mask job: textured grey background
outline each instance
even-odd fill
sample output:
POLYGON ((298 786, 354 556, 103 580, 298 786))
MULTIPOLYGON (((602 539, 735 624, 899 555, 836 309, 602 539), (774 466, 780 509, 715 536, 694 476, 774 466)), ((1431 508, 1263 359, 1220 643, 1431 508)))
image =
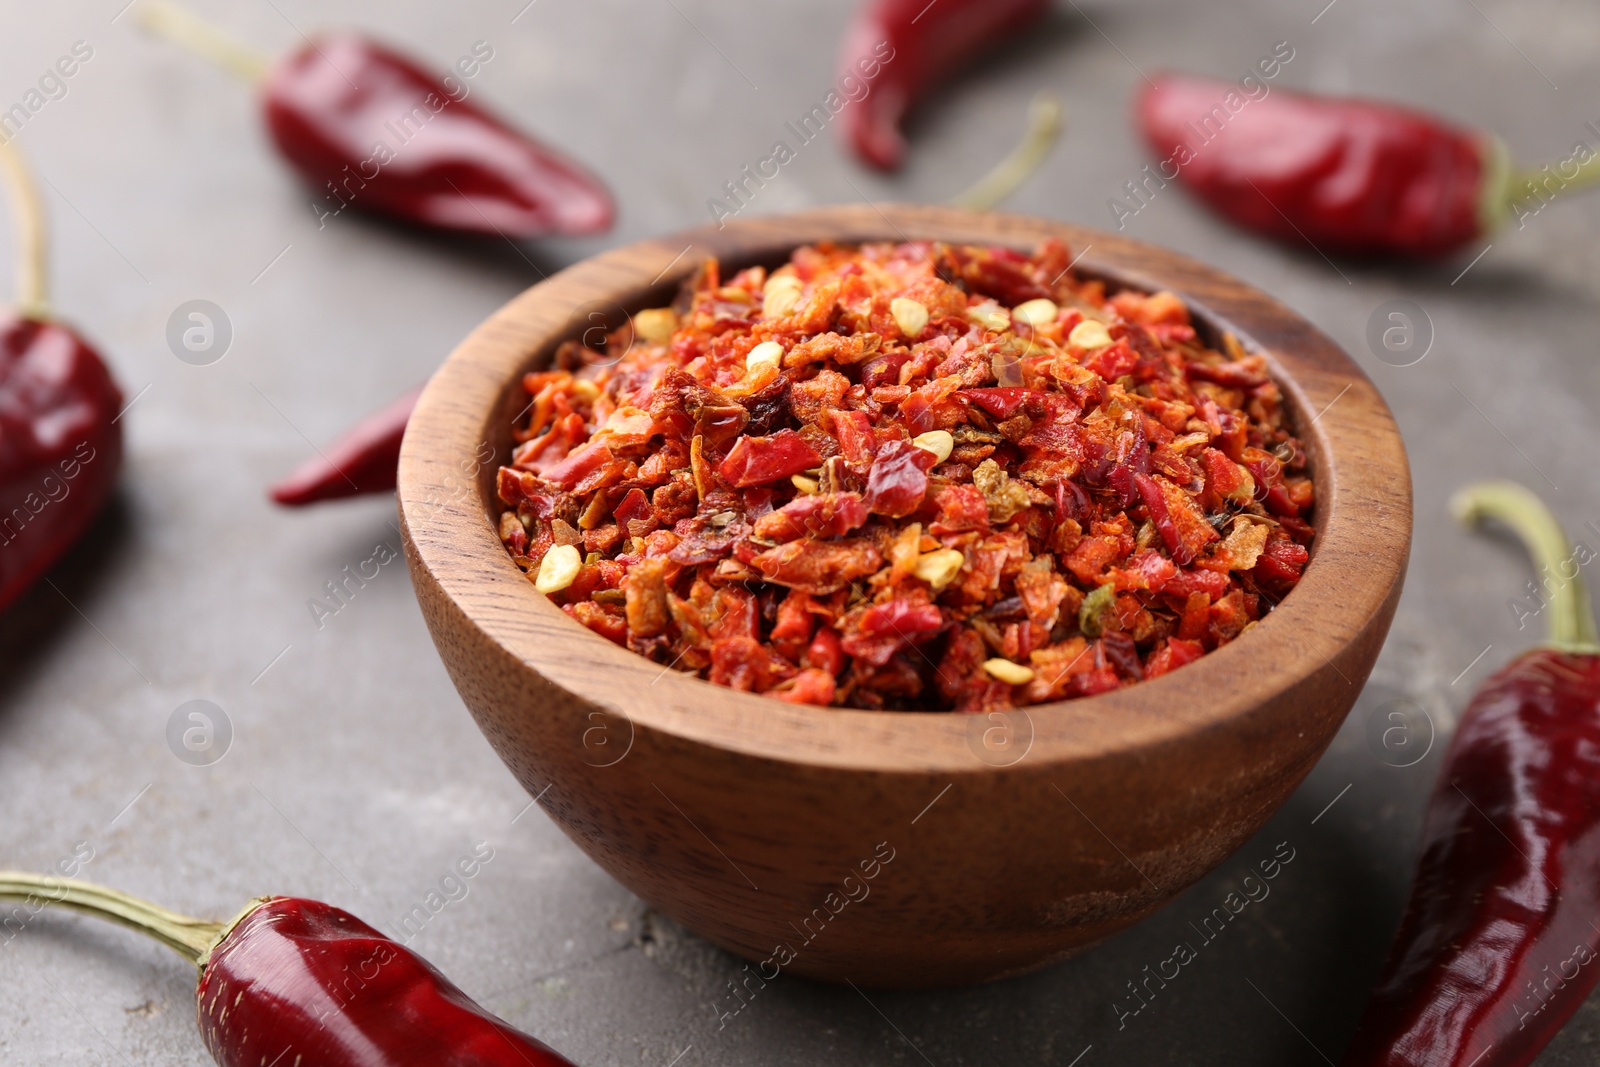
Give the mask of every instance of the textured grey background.
MULTIPOLYGON (((262 488, 355 418, 421 380, 478 320, 546 271, 613 244, 707 221, 706 200, 825 94, 848 1, 719 6, 704 0, 471 0, 450 4, 242 0, 197 7, 268 53, 295 46, 299 31, 342 22, 372 28, 442 68, 482 39, 496 50, 474 93, 607 175, 622 206, 617 231, 604 239, 527 244, 440 240, 344 216, 319 231, 303 191, 271 154, 243 85, 140 31, 120 0, 5 1, 0 42, 0 108, 11 105, 80 38, 95 55, 19 137, 49 185, 58 308, 101 346, 130 397, 129 456, 117 505, 53 576, 0 619, 0 859, 42 870, 86 840, 96 852, 83 874, 197 913, 224 915, 264 890, 322 897, 386 926, 424 898, 458 857, 487 841, 495 856, 414 943, 487 1005, 586 1064, 1285 1064, 1338 1058, 1406 892, 1421 805, 1441 747, 1411 767, 1388 766, 1366 724, 1412 706, 1443 740, 1474 684, 1531 640, 1506 606, 1530 575, 1511 546, 1458 532, 1444 513, 1449 491, 1477 474, 1516 477, 1546 492, 1572 527, 1600 518, 1594 474, 1599 201, 1573 200, 1500 237, 1476 266, 1390 267, 1330 262, 1239 236, 1170 188, 1129 223, 1128 233, 1201 257, 1275 293, 1349 348, 1394 405, 1414 460, 1418 530, 1408 587, 1385 655, 1342 735, 1291 802, 1235 858, 1151 920, 1075 960, 1023 979, 940 993, 870 995, 783 978, 719 1030, 736 961, 658 917, 587 861, 521 793, 472 724, 438 663, 397 560, 319 630, 306 605, 343 568, 398 542, 389 499, 290 513, 269 506, 262 488), (1293 864, 1172 984, 1120 1030, 1112 1005, 1281 841, 1296 850, 1293 864), (1363 340, 1374 308, 1400 296, 1424 306, 1437 334, 1427 359, 1403 370, 1380 364, 1363 340), (180 363, 163 341, 168 314, 195 297, 221 304, 236 330, 231 351, 211 367, 180 363), (236 735, 223 761, 196 768, 175 759, 164 737, 173 709, 195 698, 223 707, 236 735)), ((1010 207, 1104 227, 1107 200, 1146 161, 1126 116, 1140 73, 1171 65, 1236 77, 1281 39, 1297 52, 1277 84, 1394 96, 1503 133, 1520 157, 1564 157, 1600 112, 1600 9, 1571 0, 1283 0, 1224 3, 1062 1, 1051 25, 959 82, 919 114, 904 175, 885 181, 848 162, 829 137, 806 146, 749 210, 762 213, 868 197, 939 201, 963 187, 1016 141, 1029 97, 1046 87, 1071 109, 1066 141, 1010 207)), ((89 920, 53 915, 0 946, 0 1060, 9 1063, 202 1064, 186 967, 163 949, 89 920)), ((1541 1064, 1592 1063, 1600 1003, 1576 1016, 1541 1064)))

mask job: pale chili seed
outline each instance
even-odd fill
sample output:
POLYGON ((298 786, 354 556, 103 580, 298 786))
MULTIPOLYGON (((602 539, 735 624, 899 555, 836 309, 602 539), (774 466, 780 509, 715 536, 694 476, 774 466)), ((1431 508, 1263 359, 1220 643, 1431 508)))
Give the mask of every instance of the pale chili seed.
POLYGON ((911 443, 917 447, 933 454, 939 463, 943 463, 949 458, 954 446, 954 439, 952 434, 945 430, 933 430, 920 434, 912 439, 911 443))
POLYGON ((1059 307, 1049 298, 1037 298, 1023 303, 1012 309, 1012 320, 1033 327, 1045 326, 1054 321, 1059 313, 1059 307))
POLYGON ((633 323, 636 335, 653 344, 666 344, 670 341, 678 325, 677 315, 669 308, 657 308, 642 310, 634 316, 633 323))
POLYGON ((902 334, 908 339, 914 339, 920 336, 929 321, 929 312, 927 307, 917 300, 903 297, 896 297, 890 301, 890 312, 902 334))
POLYGON ((992 658, 985 661, 983 665, 985 671, 998 680, 1011 685, 1023 685, 1033 680, 1035 676, 1033 669, 1002 658, 992 658))
POLYGON ((1087 319, 1074 327, 1068 337, 1069 343, 1076 347, 1092 350, 1108 346, 1113 342, 1106 325, 1096 320, 1087 319))
POLYGON ((536 587, 541 593, 548 595, 568 588, 576 578, 582 566, 582 557, 574 545, 558 545, 551 548, 543 557, 535 583, 536 587))

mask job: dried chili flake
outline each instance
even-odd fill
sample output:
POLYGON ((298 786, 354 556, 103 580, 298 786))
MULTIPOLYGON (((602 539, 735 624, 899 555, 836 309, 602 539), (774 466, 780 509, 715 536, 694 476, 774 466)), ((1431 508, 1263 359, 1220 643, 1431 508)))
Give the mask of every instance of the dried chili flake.
POLYGON ((758 519, 754 525, 755 537, 779 542, 790 541, 809 535, 817 538, 839 537, 862 526, 868 520, 868 508, 859 493, 846 492, 803 496, 758 519))
POLYGON ((791 542, 758 554, 749 561, 751 569, 765 581, 816 595, 826 595, 843 589, 856 579, 871 575, 883 564, 882 554, 866 540, 824 541, 808 539, 791 542))
POLYGON ((937 458, 933 453, 907 441, 890 441, 880 449, 873 460, 866 486, 866 508, 873 513, 892 518, 900 518, 912 514, 920 506, 928 488, 927 471, 935 465, 937 458))
POLYGON ((725 685, 800 704, 977 712, 1092 695, 1171 672, 1241 635, 1297 583, 1309 559, 1315 486, 1263 357, 1228 337, 1211 349, 1176 294, 1117 292, 1073 275, 1067 248, 1049 241, 1029 256, 1008 249, 923 243, 800 247, 781 271, 744 270, 727 278, 709 261, 668 311, 653 308, 591 350, 571 341, 550 368, 524 377, 530 402, 511 463, 499 471, 500 533, 514 561, 534 579, 551 548, 572 545, 584 561, 570 584, 549 595, 578 621, 624 647, 725 685))
POLYGON ((791 429, 785 429, 770 437, 741 436, 718 468, 719 474, 733 486, 742 487, 761 485, 788 478, 820 463, 822 458, 803 437, 791 429))

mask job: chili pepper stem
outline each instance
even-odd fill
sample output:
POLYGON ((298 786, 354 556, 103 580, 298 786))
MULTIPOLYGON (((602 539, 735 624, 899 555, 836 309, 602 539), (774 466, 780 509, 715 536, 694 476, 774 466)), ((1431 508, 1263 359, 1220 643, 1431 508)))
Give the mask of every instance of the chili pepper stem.
POLYGON ((1587 160, 1577 164, 1570 175, 1560 170, 1568 161, 1547 164, 1537 169, 1524 167, 1512 168, 1508 163, 1504 176, 1502 214, 1507 218, 1516 218, 1518 209, 1550 202, 1569 193, 1600 184, 1600 153, 1595 153, 1587 160))
POLYGON ((0 900, 37 902, 69 908, 123 925, 154 938, 185 957, 198 967, 203 967, 211 951, 242 918, 259 905, 260 901, 252 901, 250 907, 229 922, 208 921, 185 916, 116 890, 79 880, 11 871, 0 871, 0 900))
POLYGON ((1600 653, 1600 641, 1588 595, 1580 574, 1565 575, 1562 570, 1573 562, 1573 550, 1557 519, 1538 496, 1519 484, 1501 481, 1474 483, 1458 491, 1451 500, 1451 510, 1460 521, 1469 525, 1487 518, 1497 519, 1512 529, 1523 542, 1541 578, 1550 579, 1539 583, 1548 590, 1549 629, 1546 644, 1563 651, 1577 653, 1600 653))
POLYGON ((1515 216, 1515 204, 1513 196, 1513 165, 1509 149, 1500 137, 1484 132, 1480 138, 1480 150, 1484 171, 1478 199, 1477 210, 1479 227, 1481 234, 1494 234, 1515 216))
POLYGON ((43 321, 49 317, 47 290, 47 248, 43 211, 36 186, 26 164, 11 138, 0 136, 0 171, 4 172, 15 222, 18 251, 16 289, 17 310, 23 317, 43 321))
POLYGON ((1031 102, 1028 114, 1028 127, 1021 142, 985 176, 966 190, 951 199, 953 205, 977 210, 993 209, 1012 195, 1040 168, 1054 146, 1064 125, 1064 108, 1058 100, 1046 93, 1039 93, 1031 102))
POLYGON ((263 79, 272 61, 261 53, 240 44, 181 6, 162 0, 147 0, 140 6, 139 17, 144 27, 227 70, 246 82, 255 83, 263 79))

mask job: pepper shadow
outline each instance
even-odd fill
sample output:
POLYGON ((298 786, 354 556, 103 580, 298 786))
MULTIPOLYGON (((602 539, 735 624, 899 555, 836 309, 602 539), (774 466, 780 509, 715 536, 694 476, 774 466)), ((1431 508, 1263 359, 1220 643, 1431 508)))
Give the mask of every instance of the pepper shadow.
MULTIPOLYGON (((331 501, 315 505, 320 508, 344 508, 348 515, 339 517, 340 528, 320 536, 302 557, 307 574, 340 581, 346 566, 355 567, 374 556, 380 546, 387 546, 395 558, 381 565, 383 573, 392 570, 405 571, 396 499, 392 492, 381 497, 367 496, 346 501, 331 501)), ((365 582, 375 581, 376 577, 367 577, 365 582)))
MULTIPOLYGON (((1442 739, 1426 762, 1411 768, 1375 767, 1373 778, 1405 776, 1404 788, 1370 789, 1372 813, 1363 813, 1358 821, 1330 821, 1318 826, 1315 846, 1306 848, 1306 899, 1293 919, 1292 954, 1265 961, 1264 978, 1255 981, 1319 1050, 1337 1061, 1352 1040, 1401 920, 1415 868, 1417 844, 1427 796, 1445 746, 1442 739)), ((1299 825, 1315 815, 1308 803, 1286 808, 1285 815, 1300 816, 1299 825)), ((1365 784, 1358 778, 1351 791, 1365 784)))
POLYGON ((0 615, 0 710, 44 668, 48 650, 58 642, 63 631, 93 617, 93 608, 127 553, 107 548, 113 533, 117 544, 125 546, 136 532, 135 511, 120 485, 81 537, 0 615))
MULTIPOLYGON (((415 256, 419 271, 429 269, 430 260, 454 261, 464 267, 480 270, 486 267, 513 275, 531 285, 588 256, 589 250, 574 255, 571 249, 557 249, 557 245, 593 244, 596 238, 516 239, 504 236, 449 232, 374 213, 352 209, 326 221, 326 228, 347 227, 360 232, 364 239, 391 241, 406 247, 405 255, 415 256)), ((613 243, 604 235, 596 235, 604 248, 613 243)))
POLYGON ((1593 303, 1593 293, 1561 272, 1532 269, 1497 258, 1493 250, 1476 262, 1472 258, 1480 249, 1467 254, 1436 260, 1408 260, 1399 258, 1356 260, 1353 264, 1370 276, 1419 292, 1455 295, 1477 301, 1488 300, 1496 303, 1533 302, 1539 305, 1569 309, 1575 304, 1593 303))
POLYGON ((1333 271, 1345 277, 1383 283, 1409 295, 1446 297, 1500 305, 1513 304, 1569 310, 1575 305, 1594 304, 1593 292, 1563 274, 1497 260, 1492 250, 1480 261, 1472 258, 1483 250, 1476 247, 1463 254, 1437 258, 1410 258, 1397 254, 1356 255, 1323 249, 1299 238, 1274 238, 1238 226, 1214 213, 1186 187, 1182 188, 1190 204, 1225 229, 1231 238, 1273 248, 1307 268, 1333 271))

